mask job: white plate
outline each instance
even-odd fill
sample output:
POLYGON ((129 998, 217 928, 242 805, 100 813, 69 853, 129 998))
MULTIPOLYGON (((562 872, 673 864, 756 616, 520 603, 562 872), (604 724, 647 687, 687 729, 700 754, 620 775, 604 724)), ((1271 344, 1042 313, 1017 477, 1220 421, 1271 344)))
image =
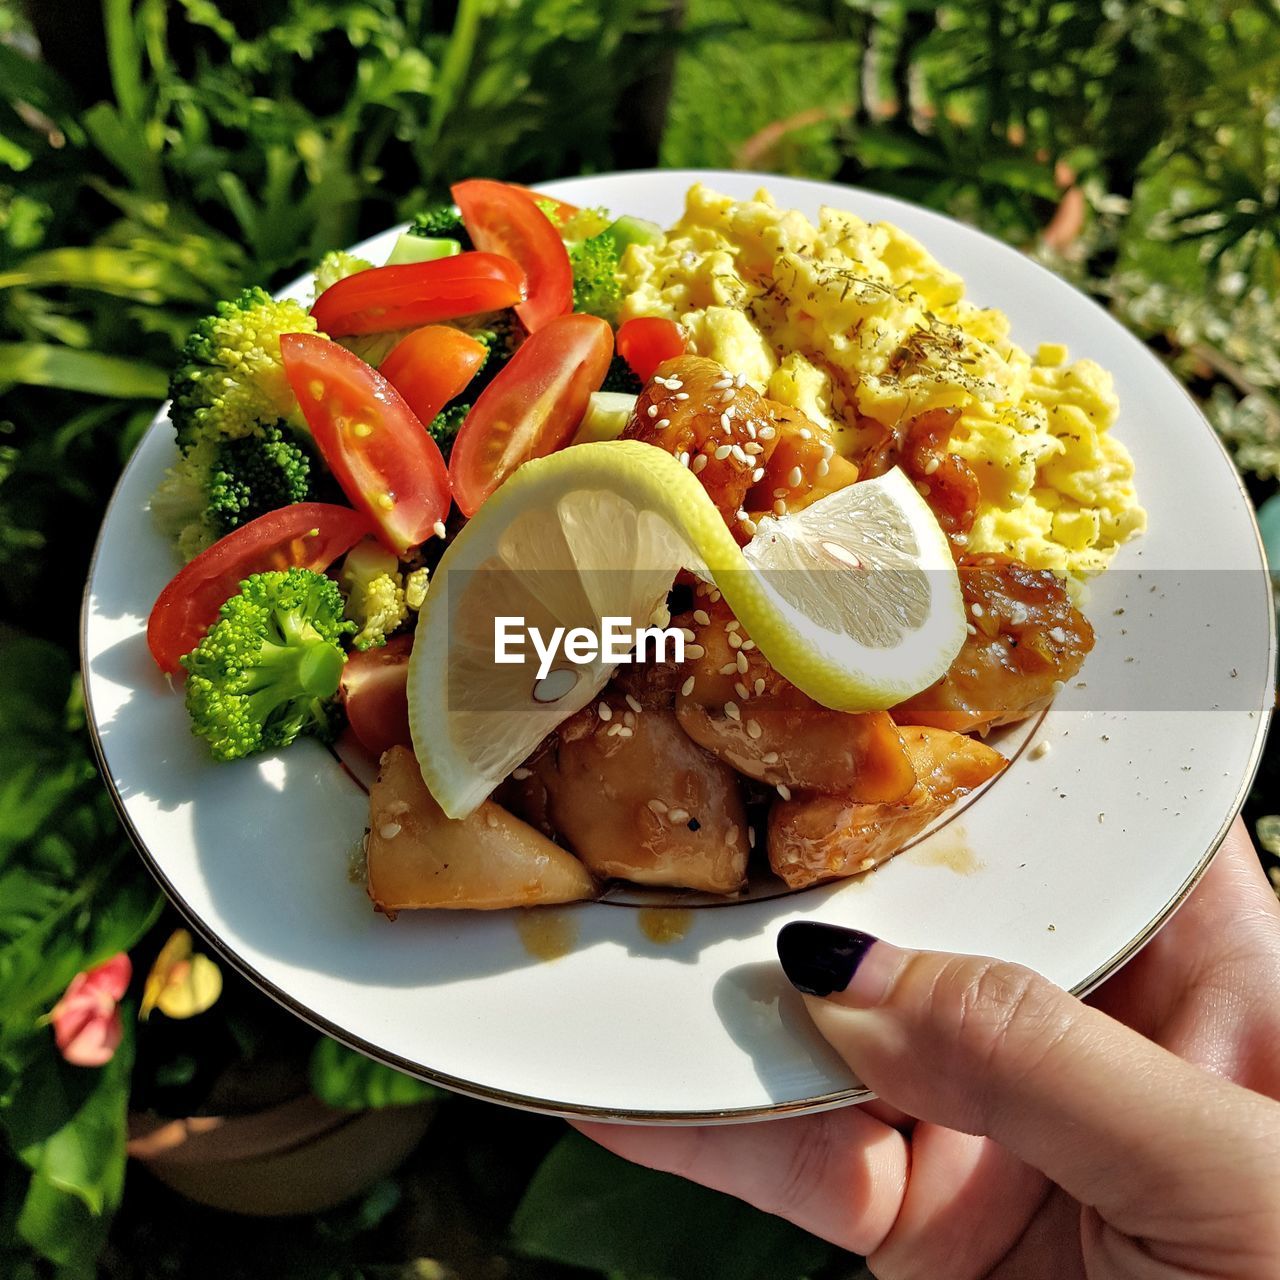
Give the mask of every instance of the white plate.
MULTIPOLYGON (((1235 472, 1199 411, 1154 356, 1088 299, 1004 245, 928 211, 852 188, 741 173, 641 172, 547 183, 547 190, 580 205, 599 204, 668 224, 680 213, 686 188, 699 177, 742 197, 766 181, 780 202, 814 215, 822 202, 900 224, 966 279, 975 301, 1005 309, 1023 346, 1057 340, 1113 370, 1124 410, 1116 432, 1133 451, 1151 532, 1124 548, 1086 606, 1099 640, 1083 672, 1033 733, 1052 747, 1036 760, 1026 751, 959 819, 869 877, 786 896, 691 911, 683 939, 656 944, 638 907, 610 902, 532 913, 404 913, 394 924, 375 914, 346 869, 366 818, 366 795, 322 746, 305 741, 276 756, 217 766, 190 735, 183 707, 147 656, 144 619, 176 564, 144 509, 173 452, 171 433, 159 418, 126 468, 104 523, 87 592, 83 639, 85 685, 105 772, 140 852, 172 898, 235 966, 300 1016, 368 1054, 473 1096, 556 1113, 676 1122, 750 1118, 829 1107, 863 1097, 847 1070, 816 1037, 776 963, 775 936, 785 922, 807 917, 853 925, 904 945, 995 954, 1027 964, 1081 993, 1129 958, 1189 892, 1238 809, 1257 764, 1270 707, 1274 641, 1267 575, 1251 509, 1235 472)), ((395 237, 389 232, 366 247, 380 261, 395 237)))

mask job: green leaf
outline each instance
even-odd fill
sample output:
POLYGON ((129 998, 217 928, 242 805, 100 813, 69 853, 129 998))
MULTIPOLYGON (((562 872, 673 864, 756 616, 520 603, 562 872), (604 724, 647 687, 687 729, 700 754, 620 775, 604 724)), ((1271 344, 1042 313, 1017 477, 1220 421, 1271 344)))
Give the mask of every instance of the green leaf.
POLYGON ((518 1250, 528 1255, 595 1270, 651 1280, 802 1280, 832 1259, 836 1250, 781 1219, 674 1176, 627 1163, 578 1134, 568 1134, 553 1148, 535 1175, 514 1217, 512 1228, 518 1250))
POLYGON ((309 1066, 311 1088, 316 1095, 330 1106, 347 1110, 358 1110, 411 1104, 439 1097, 439 1090, 414 1077, 375 1061, 327 1037, 322 1037, 313 1049, 309 1066))
POLYGON ((6 383, 81 391, 117 398, 162 400, 167 393, 168 375, 164 370, 142 361, 92 352, 79 351, 50 344, 23 342, 0 343, 0 386, 6 383))

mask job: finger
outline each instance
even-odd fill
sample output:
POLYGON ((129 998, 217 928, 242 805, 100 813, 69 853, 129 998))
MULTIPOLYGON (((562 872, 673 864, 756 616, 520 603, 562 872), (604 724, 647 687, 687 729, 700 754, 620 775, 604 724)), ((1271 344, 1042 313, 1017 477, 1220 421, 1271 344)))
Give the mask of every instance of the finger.
POLYGON ((1280 986, 1280 909, 1242 822, 1238 819, 1198 886, 1162 930, 1125 968, 1095 993, 1090 1002, 1184 1058, 1259 1091, 1274 1093, 1279 1085, 1273 1065, 1280 1040, 1280 1006, 1273 994, 1280 986))
POLYGON ((573 1121, 578 1130, 626 1160, 676 1174, 741 1199, 765 1211, 783 1216, 806 1230, 853 1252, 867 1254, 877 1247, 888 1232, 902 1203, 908 1172, 907 1144, 902 1135, 853 1107, 813 1115, 742 1125, 682 1127, 636 1126, 573 1121))
POLYGON ((1265 1139, 1280 1117, 1274 1104, 1204 1074, 1021 967, 988 959, 902 950, 855 931, 801 921, 782 930, 778 949, 788 976, 806 995, 816 1026, 866 1084, 888 1102, 937 1125, 993 1137, 1082 1201, 1096 1205, 1109 1221, 1143 1235, 1181 1225, 1179 1215, 1194 1203, 1229 1214, 1247 1187, 1236 1165, 1241 1160, 1256 1173, 1276 1163, 1265 1139))

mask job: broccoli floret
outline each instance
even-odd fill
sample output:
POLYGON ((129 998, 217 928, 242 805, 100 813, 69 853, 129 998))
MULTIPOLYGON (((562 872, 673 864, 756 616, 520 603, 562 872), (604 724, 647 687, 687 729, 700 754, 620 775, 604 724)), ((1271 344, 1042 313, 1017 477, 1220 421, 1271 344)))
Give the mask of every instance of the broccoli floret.
POLYGON ((507 364, 527 335, 521 323, 512 310, 506 310, 479 317, 464 330, 485 346, 487 351, 486 359, 467 388, 467 394, 472 401, 486 388, 507 364))
POLYGON ((617 392, 638 396, 643 389, 643 385, 640 380, 621 356, 615 355, 612 360, 603 382, 599 390, 607 392, 617 392))
POLYGON ((563 239, 568 243, 573 244, 597 236, 608 228, 614 220, 612 214, 602 207, 590 207, 580 209, 559 228, 563 239))
POLYGON ((321 294, 335 283, 352 275, 373 267, 373 263, 343 250, 334 250, 324 255, 316 269, 313 284, 313 299, 318 299, 321 294))
POLYGON ((286 746, 303 733, 330 739, 336 731, 338 718, 334 700, 346 659, 339 640, 354 631, 354 624, 343 619, 343 600, 335 582, 308 569, 255 573, 241 584, 239 593, 224 603, 215 622, 195 649, 180 659, 187 672, 186 703, 194 732, 206 740, 214 757, 228 762, 260 751, 286 746))
POLYGON ((437 444, 445 460, 448 461, 455 438, 472 406, 471 403, 454 402, 439 412, 428 426, 428 431, 437 444))
POLYGON ((355 546, 346 556, 338 581, 346 596, 345 616, 358 627, 353 642, 355 649, 363 650, 384 645, 388 637, 407 620, 409 612, 396 556, 369 537, 355 546))
POLYGON ((222 440, 217 446, 208 481, 208 516, 221 535, 276 508, 307 500, 312 497, 312 459, 304 447, 278 424, 261 427, 253 436, 222 440))
POLYGON ((582 241, 570 247, 569 256, 573 272, 573 305, 575 311, 594 314, 614 324, 622 296, 621 283, 618 276, 619 252, 617 241, 609 234, 601 234, 582 241))
POLYGON ((463 222, 458 208, 450 204, 442 204, 415 215, 410 226, 407 230, 407 234, 426 238, 458 240, 464 251, 474 248, 463 222))
POLYGON ((301 304, 291 299, 275 300, 262 288, 250 288, 234 300, 218 304, 214 314, 199 322, 184 344, 179 364, 170 381, 170 416, 184 453, 204 436, 240 437, 251 434, 261 425, 283 419, 300 429, 306 428, 282 364, 279 341, 282 334, 294 332, 316 333, 316 324, 301 304))
POLYGON ((209 482, 217 445, 213 439, 198 442, 167 470, 151 499, 151 516, 162 533, 174 541, 184 562, 189 561, 213 544, 222 534, 209 515, 209 482))

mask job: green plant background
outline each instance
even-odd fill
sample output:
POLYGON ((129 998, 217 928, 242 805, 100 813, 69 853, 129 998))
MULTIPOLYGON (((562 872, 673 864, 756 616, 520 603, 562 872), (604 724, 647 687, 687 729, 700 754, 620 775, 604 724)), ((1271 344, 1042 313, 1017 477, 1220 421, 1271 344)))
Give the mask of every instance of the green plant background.
MULTIPOLYGON (((173 1114, 234 1104, 244 1083, 311 1089, 340 1107, 396 1105, 432 1092, 314 1036, 229 974, 222 1001, 189 1024, 155 1018, 132 1029, 110 1066, 94 1072, 62 1063, 41 1020, 75 972, 127 948, 140 975, 176 924, 120 833, 89 756, 75 670, 79 597, 96 528, 115 477, 161 398, 177 342, 214 301, 249 283, 277 284, 325 251, 388 225, 466 174, 535 179, 650 164, 742 167, 834 178, 888 191, 969 220, 1025 249, 1097 297, 1156 349, 1202 404, 1245 475, 1277 566, 1280 559, 1280 11, 1273 0, 530 0, 33 0, 0 0, 0 974, 0 1273, 15 1277, 495 1277, 608 1275, 616 1280, 860 1276, 862 1263, 734 1201, 619 1162, 552 1122, 450 1097, 405 1168, 346 1207, 311 1218, 265 1223, 199 1209, 124 1164, 124 1122, 129 1106, 173 1114)), ((1275 799, 1280 753, 1269 753, 1247 810, 1274 873, 1280 838, 1275 799)))

